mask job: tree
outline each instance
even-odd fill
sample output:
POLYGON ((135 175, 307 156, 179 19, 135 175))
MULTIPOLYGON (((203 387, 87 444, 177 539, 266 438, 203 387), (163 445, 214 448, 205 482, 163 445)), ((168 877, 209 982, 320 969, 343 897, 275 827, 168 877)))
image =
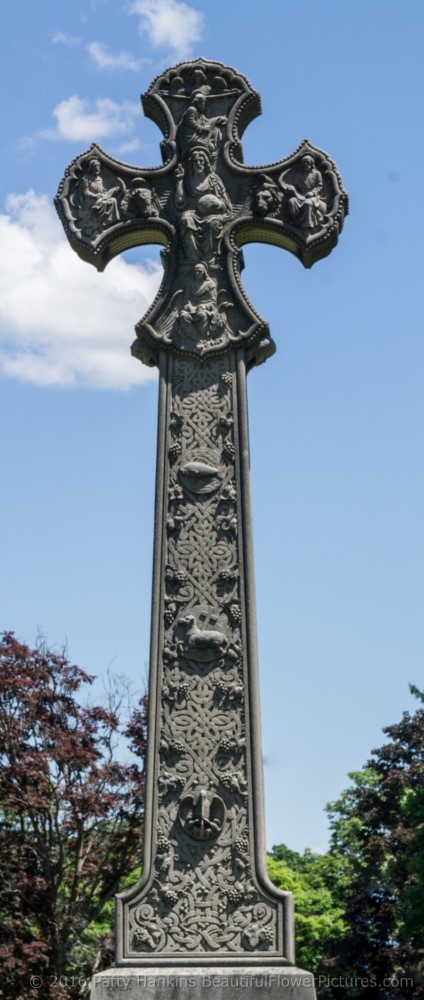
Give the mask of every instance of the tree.
POLYGON ((268 856, 268 873, 273 883, 278 887, 293 892, 295 903, 296 960, 299 966, 317 974, 324 945, 330 937, 335 940, 341 939, 347 930, 344 918, 342 897, 347 878, 345 859, 337 853, 320 855, 306 849, 302 855, 282 844, 273 847, 272 854, 268 856))
MULTIPOLYGON (((388 738, 383 746, 373 751, 371 758, 361 771, 350 774, 351 786, 328 808, 331 832, 330 850, 324 855, 316 855, 307 849, 302 856, 283 845, 274 848, 269 863, 269 875, 276 885, 294 892, 296 908, 296 945, 298 962, 316 974, 320 1000, 356 1000, 365 996, 371 1000, 412 1000, 424 997, 424 708, 420 707, 415 714, 404 713, 401 722, 382 730, 388 738)), ((411 690, 424 705, 424 694, 412 686, 411 690)))
POLYGON ((86 984, 94 968, 109 961, 104 932, 108 931, 112 901, 122 879, 139 864, 143 813, 143 763, 146 735, 146 697, 132 718, 130 736, 138 760, 123 765, 117 758, 117 742, 120 737, 119 721, 114 707, 83 706, 80 699, 93 678, 61 656, 45 648, 30 649, 7 631, 0 640, 0 954, 3 970, 0 985, 0 996, 6 1000, 26 1000, 32 996, 62 1000, 86 995, 86 984), (32 988, 31 976, 43 979, 43 989, 32 988))
MULTIPOLYGON (((389 741, 372 752, 372 757, 363 771, 351 775, 352 785, 337 802, 328 807, 332 832, 330 853, 343 854, 352 875, 343 892, 345 918, 348 928, 345 938, 329 941, 321 964, 336 973, 344 982, 357 980, 358 986, 351 986, 349 997, 363 997, 362 980, 370 980, 366 995, 371 1000, 410 1000, 424 996, 424 710, 420 708, 415 714, 404 713, 401 722, 383 729, 389 741)), ((346 988, 341 986, 323 994, 323 998, 346 998, 346 988)), ((423 702, 423 694, 413 687, 412 692, 423 702)))

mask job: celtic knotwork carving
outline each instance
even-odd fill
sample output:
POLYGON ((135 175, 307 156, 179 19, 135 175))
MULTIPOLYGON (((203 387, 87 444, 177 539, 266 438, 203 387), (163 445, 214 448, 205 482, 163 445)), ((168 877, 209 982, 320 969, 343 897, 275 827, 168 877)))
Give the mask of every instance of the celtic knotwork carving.
POLYGON ((134 929, 132 942, 134 950, 150 951, 157 950, 163 942, 164 938, 164 931, 160 926, 153 907, 148 905, 140 905, 135 912, 135 922, 138 926, 134 929))
MULTIPOLYGON (((245 692, 242 673, 243 647, 237 519, 237 483, 234 450, 227 448, 234 443, 233 375, 220 360, 208 369, 180 361, 174 363, 168 437, 170 454, 163 610, 164 646, 160 743, 158 841, 155 879, 144 900, 149 907, 147 929, 152 940, 160 927, 164 935, 154 948, 160 954, 268 952, 276 947, 276 911, 271 901, 265 901, 253 875, 247 815, 248 791, 245 720, 245 692)), ((138 903, 131 918, 133 953, 148 953, 150 946, 147 936, 141 941, 138 903)))

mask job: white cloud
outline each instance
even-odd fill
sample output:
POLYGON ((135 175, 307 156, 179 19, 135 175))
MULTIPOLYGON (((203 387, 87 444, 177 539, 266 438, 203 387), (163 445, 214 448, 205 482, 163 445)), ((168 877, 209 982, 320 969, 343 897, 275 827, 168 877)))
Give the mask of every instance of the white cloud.
POLYGON ((121 144, 117 147, 116 152, 121 156, 131 154, 141 149, 142 145, 140 140, 135 138, 121 144))
POLYGON ((159 285, 162 269, 156 262, 147 267, 120 259, 113 260, 101 275, 93 267, 79 259, 69 246, 58 219, 47 197, 29 191, 24 194, 9 196, 6 206, 7 214, 0 215, 0 370, 3 374, 42 386, 84 386, 105 389, 124 389, 155 377, 155 373, 131 357, 129 348, 133 339, 134 325, 152 302, 159 285))
POLYGON ((142 61, 134 59, 131 54, 125 51, 121 51, 115 54, 110 51, 107 46, 100 42, 93 41, 87 45, 87 49, 97 68, 109 70, 121 69, 132 70, 139 70, 142 61))
POLYGON ((40 138, 52 140, 87 141, 94 141, 109 135, 127 133, 131 131, 135 121, 140 115, 139 105, 128 102, 117 103, 107 98, 96 99, 94 108, 90 109, 89 101, 74 95, 58 103, 51 114, 56 120, 56 127, 52 129, 46 129, 39 133, 40 138))
POLYGON ((77 36, 73 36, 65 33, 59 30, 54 33, 52 37, 52 42, 55 44, 60 44, 64 45, 68 47, 72 47, 80 44, 80 40, 77 36))
POLYGON ((153 47, 157 48, 166 46, 171 49, 175 57, 181 59, 187 58, 191 53, 194 45, 202 39, 203 33, 203 14, 179 0, 133 0, 129 8, 130 14, 137 15, 140 19, 140 35, 147 34, 149 40, 153 47))

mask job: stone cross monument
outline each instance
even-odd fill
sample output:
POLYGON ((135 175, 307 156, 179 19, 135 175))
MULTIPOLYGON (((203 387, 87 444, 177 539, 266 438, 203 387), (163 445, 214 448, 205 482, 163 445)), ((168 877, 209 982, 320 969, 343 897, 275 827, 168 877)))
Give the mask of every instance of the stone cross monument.
POLYGON ((347 198, 334 162, 306 139, 290 157, 265 167, 244 167, 240 140, 245 127, 260 111, 260 99, 244 76, 220 63, 199 59, 179 65, 161 74, 142 97, 144 112, 162 129, 162 167, 143 169, 118 162, 96 145, 73 160, 60 185, 55 203, 73 249, 101 271, 118 252, 140 244, 161 243, 164 274, 158 296, 137 327, 132 354, 146 364, 159 367, 160 379, 149 704, 149 739, 145 823, 145 855, 141 882, 117 898, 117 948, 115 968, 93 978, 92 997, 207 997, 211 985, 217 1000, 241 985, 253 996, 289 996, 294 1000, 316 996, 311 975, 294 970, 292 896, 273 887, 266 877, 263 826, 262 775, 249 479, 246 372, 275 353, 266 322, 255 312, 241 285, 242 244, 260 240, 292 251, 307 268, 330 252, 337 243, 347 209, 347 198))

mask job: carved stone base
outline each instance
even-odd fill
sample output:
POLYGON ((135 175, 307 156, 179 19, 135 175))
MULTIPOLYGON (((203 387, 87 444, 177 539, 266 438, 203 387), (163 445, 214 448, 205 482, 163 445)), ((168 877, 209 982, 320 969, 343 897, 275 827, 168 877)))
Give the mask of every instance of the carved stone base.
POLYGON ((90 1000, 176 1000, 230 1000, 238 996, 243 1000, 316 1000, 314 978, 312 974, 291 966, 227 966, 216 967, 145 968, 117 967, 95 975, 92 980, 90 1000))

